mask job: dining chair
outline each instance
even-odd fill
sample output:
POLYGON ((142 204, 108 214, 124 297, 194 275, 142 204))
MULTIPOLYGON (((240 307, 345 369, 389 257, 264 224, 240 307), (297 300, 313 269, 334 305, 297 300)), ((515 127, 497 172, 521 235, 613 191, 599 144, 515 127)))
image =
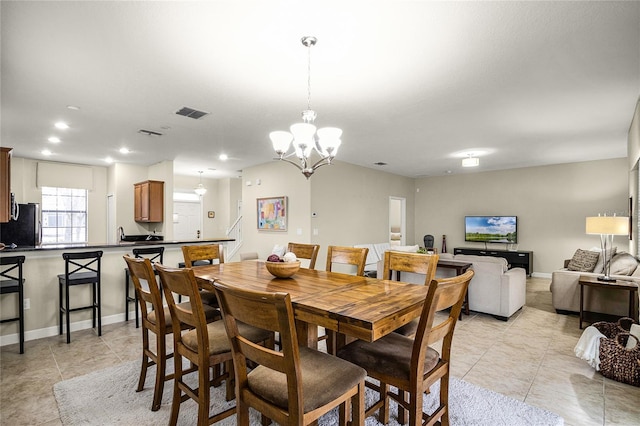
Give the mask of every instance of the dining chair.
MULTIPOLYGON (((125 268, 125 321, 129 321, 129 303, 134 303, 136 328, 140 327, 139 326, 138 296, 135 290, 133 296, 130 296, 129 286, 130 282, 130 272, 129 268, 125 268)), ((163 263, 163 259, 164 247, 155 247, 135 248, 131 250, 135 258, 145 257, 149 258, 151 262, 163 263)))
POLYGON ((364 381, 367 373, 363 369, 336 357, 298 344, 291 298, 288 293, 259 292, 228 285, 218 280, 214 285, 223 315, 223 320, 232 347, 236 387, 237 425, 249 426, 249 406, 263 414, 263 425, 267 417, 279 424, 302 425, 312 424, 321 416, 339 405, 340 425, 346 425, 351 410, 353 425, 364 425, 364 381), (280 333, 282 344, 281 351, 277 352, 251 342, 241 327, 242 323, 280 333), (252 361, 258 366, 248 373, 247 361, 252 361))
MULTIPOLYGON (((196 266, 200 266, 210 264, 214 264, 215 261, 220 264, 224 264, 224 252, 222 244, 207 244, 205 245, 200 245, 182 246, 182 249, 184 261, 184 267, 190 268, 196 266)), ((200 292, 203 303, 216 307, 218 306, 214 293, 204 290, 200 292)), ((181 297, 179 295, 179 301, 181 301, 181 297)))
POLYGON ((259 258, 258 253, 256 252, 246 252, 244 253, 240 253, 240 259, 241 261, 250 260, 254 260, 259 258))
MULTIPOLYGON (((364 272, 369 249, 368 247, 329 246, 328 245, 326 264, 325 270, 331 272, 334 265, 338 264, 355 266, 355 275, 360 276, 364 276, 364 272)), ((338 342, 338 337, 336 332, 329 330, 325 330, 325 334, 318 336, 318 341, 326 340, 327 352, 335 355, 338 342)), ((348 339, 346 336, 344 339, 348 339)))
POLYGON ((70 344, 70 313, 76 311, 92 309, 92 324, 93 328, 97 328, 98 336, 101 336, 101 258, 104 251, 92 251, 90 252, 83 252, 63 253, 62 256, 65 262, 65 274, 58 274, 59 294, 59 334, 63 335, 63 317, 66 318, 66 343, 70 344), (91 304, 73 308, 70 307, 70 289, 80 285, 90 285, 92 295, 91 304))
MULTIPOLYGON (((142 360, 140 374, 136 392, 143 391, 147 371, 150 366, 156 365, 156 375, 154 387, 154 392, 151 411, 156 411, 160 408, 165 381, 172 380, 175 375, 166 373, 166 361, 174 355, 167 354, 166 341, 166 336, 173 333, 172 319, 169 308, 164 306, 161 290, 156 281, 156 271, 153 267, 149 258, 135 258, 125 254, 124 259, 136 293, 142 318, 142 360), (156 347, 155 352, 150 348, 149 331, 156 335, 156 347)), ((221 317, 218 310, 207 305, 203 305, 206 321, 211 322, 221 317)), ((190 302, 184 302, 179 305, 189 310, 190 302)), ((190 327, 180 327, 185 330, 190 327)))
MULTIPOLYGON (((382 279, 401 281, 401 272, 407 272, 421 274, 425 274, 425 285, 428 285, 435 277, 439 255, 435 254, 425 254, 395 251, 391 250, 385 252, 383 267, 383 275, 382 279)), ((414 336, 418 326, 419 319, 415 319, 394 331, 409 337, 414 336)))
POLYGON ((439 421, 445 426, 449 424, 448 400, 451 347, 455 327, 463 302, 466 290, 474 272, 470 270, 459 276, 431 281, 423 306, 416 335, 412 338, 395 333, 391 333, 373 342, 355 341, 338 350, 337 356, 360 366, 367 370, 368 376, 379 381, 379 386, 367 381, 367 386, 379 392, 379 399, 367 411, 365 416, 369 416, 380 409, 378 420, 385 424, 389 423, 389 397, 398 402, 398 421, 402 424, 406 424, 406 411, 410 412, 408 425, 413 426, 422 425, 424 420, 429 426, 439 421), (439 406, 431 415, 423 413, 423 395, 436 381, 440 381, 439 406), (435 323, 436 312, 451 308, 450 312, 442 322, 435 323), (442 342, 440 354, 433 348, 432 344, 442 342), (398 393, 389 392, 389 386, 396 386, 398 393))
MULTIPOLYGON (((192 399, 198 404, 198 418, 197 422, 199 426, 215 423, 235 413, 236 408, 232 407, 209 416, 210 396, 210 386, 219 386, 224 379, 226 386, 226 401, 234 400, 233 366, 230 342, 223 321, 206 322, 205 309, 192 268, 170 268, 156 263, 155 267, 159 274, 171 314, 174 340, 174 386, 171 413, 169 424, 173 426, 177 424, 181 402, 192 399), (198 369, 198 387, 194 388, 184 380, 183 357, 198 369), (172 293, 188 297, 191 303, 189 308, 175 302, 172 293), (210 369, 216 369, 223 364, 222 374, 216 374, 212 379, 210 369), (186 327, 193 329, 181 334, 181 330, 186 327)), ((271 348, 275 347, 273 332, 242 324, 241 328, 249 341, 263 344, 271 348)))
POLYGON ((316 244, 308 244, 289 242, 287 248, 287 252, 293 252, 298 259, 305 259, 309 260, 308 269, 315 269, 315 265, 320 246, 316 244))
POLYGON ((24 288, 23 267, 26 257, 23 256, 0 257, 0 294, 17 294, 17 316, 12 316, 8 318, 3 318, 0 323, 18 322, 19 340, 19 353, 24 354, 24 338, 25 334, 24 327, 24 288))

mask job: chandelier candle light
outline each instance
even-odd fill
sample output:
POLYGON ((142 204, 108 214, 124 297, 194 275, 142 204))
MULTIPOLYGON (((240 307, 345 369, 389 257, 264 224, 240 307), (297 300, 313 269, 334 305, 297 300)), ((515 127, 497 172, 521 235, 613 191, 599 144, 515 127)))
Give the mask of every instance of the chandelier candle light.
POLYGON ((616 279, 610 277, 610 252, 613 245, 613 241, 614 235, 628 235, 629 231, 629 218, 621 216, 605 216, 589 217, 586 218, 586 234, 600 235, 604 269, 603 270, 604 275, 597 278, 599 281, 616 281, 616 279))
POLYGON ((327 127, 316 130, 314 123, 317 113, 311 109, 310 103, 311 93, 311 47, 316 44, 317 38, 310 36, 306 36, 301 39, 302 44, 308 48, 308 96, 307 109, 302 112, 302 123, 297 123, 290 126, 290 132, 284 131, 273 131, 269 135, 278 158, 275 160, 282 160, 294 165, 309 179, 316 169, 324 165, 331 164, 341 143, 342 130, 334 127, 327 127), (313 164, 310 157, 314 150, 321 158, 313 164), (299 164, 288 158, 294 155, 298 157, 299 164), (293 152, 287 154, 291 145, 293 145, 293 152))

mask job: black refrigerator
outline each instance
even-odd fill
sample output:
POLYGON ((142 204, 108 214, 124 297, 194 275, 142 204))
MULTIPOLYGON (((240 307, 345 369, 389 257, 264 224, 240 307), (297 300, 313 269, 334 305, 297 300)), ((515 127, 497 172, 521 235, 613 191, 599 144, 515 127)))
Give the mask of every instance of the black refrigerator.
POLYGON ((16 220, 11 219, 9 222, 0 224, 0 241, 8 246, 14 244, 19 247, 33 247, 41 244, 41 232, 40 205, 36 203, 30 203, 26 204, 19 204, 19 214, 16 220))

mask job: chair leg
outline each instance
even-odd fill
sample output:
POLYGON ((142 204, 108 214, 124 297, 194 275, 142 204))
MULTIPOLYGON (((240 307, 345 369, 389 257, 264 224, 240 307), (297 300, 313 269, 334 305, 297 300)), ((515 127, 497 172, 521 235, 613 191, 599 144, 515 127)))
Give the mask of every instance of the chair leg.
MULTIPOLYGON (((164 336, 158 336, 155 337, 157 342, 156 351, 156 378, 154 390, 154 398, 153 400, 152 411, 156 411, 160 409, 166 373, 166 345, 164 340, 164 336)), ((148 344, 148 329, 147 332, 147 346, 148 344)))
POLYGON ((65 311, 66 317, 66 343, 69 344, 70 342, 70 323, 69 294, 69 286, 67 282, 65 282, 65 300, 66 304, 65 308, 66 312, 65 311))
POLYGON ((359 425, 364 424, 365 420, 365 396, 366 388, 363 381, 358 386, 358 394, 352 397, 352 405, 351 409, 352 419, 351 425, 359 425))
POLYGON ((92 303, 91 307, 92 309, 92 328, 96 329, 96 305, 97 307, 96 300, 96 283, 91 283, 92 303))
POLYGON ((139 328, 139 308, 138 295, 136 291, 134 294, 135 318, 136 328, 139 328))
POLYGON ((96 284, 97 292, 97 313, 98 319, 97 317, 98 331, 98 336, 101 336, 101 284, 99 280, 96 284))
POLYGON ((379 416, 380 421, 385 425, 389 423, 390 412, 389 399, 387 395, 389 391, 389 385, 385 383, 380 382, 380 397, 382 401, 382 405, 380 409, 379 416))
POLYGON ((176 352, 174 346, 174 385, 172 403, 171 414, 169 424, 171 426, 177 425, 177 422, 180 408, 181 400, 181 395, 182 393, 179 384, 182 380, 182 357, 176 352))
POLYGON ((20 354, 24 354, 24 295, 23 288, 22 284, 19 284, 18 300, 19 304, 19 327, 20 349, 20 354))
POLYGON ((146 375, 149 363, 149 357, 147 351, 149 346, 149 342, 148 329, 144 328, 142 334, 142 361, 141 368, 138 385, 135 392, 139 392, 143 390, 146 379, 146 375))
POLYGON ((440 379, 440 404, 444 409, 442 416, 440 421, 443 426, 449 426, 448 395, 449 397, 449 371, 440 379))
POLYGON ((209 415, 210 393, 209 367, 199 366, 200 369, 199 374, 199 387, 197 392, 198 398, 198 418, 197 422, 198 426, 209 425, 209 415))
MULTIPOLYGON (((398 422, 402 424, 408 423, 407 422, 407 411, 402 405, 398 404, 398 422)), ((406 402, 407 400, 407 396, 408 396, 407 392, 399 389, 398 392, 398 396, 402 401, 406 402)))
MULTIPOLYGON (((237 418, 236 421, 237 426, 249 426, 249 406, 245 403, 238 399, 236 408, 237 412, 236 414, 237 418)), ((261 416, 261 421, 263 426, 268 425, 270 423, 265 424, 265 419, 270 420, 264 416, 261 416)))
MULTIPOLYGON (((125 321, 128 322, 129 318, 129 302, 128 297, 129 299, 129 270, 125 268, 125 321)), ((136 308, 137 310, 137 306, 136 304, 136 308)))

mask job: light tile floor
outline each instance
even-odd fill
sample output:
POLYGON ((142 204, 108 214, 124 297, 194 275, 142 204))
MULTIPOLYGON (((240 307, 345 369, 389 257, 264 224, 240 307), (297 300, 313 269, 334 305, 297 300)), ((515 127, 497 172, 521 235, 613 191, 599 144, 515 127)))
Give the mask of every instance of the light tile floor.
MULTIPOLYGON (((505 322, 497 320, 490 316, 474 313, 458 322, 454 338, 452 372, 454 376, 536 406, 544 408, 563 416, 567 425, 640 425, 640 388, 605 379, 585 362, 575 357, 573 349, 581 334, 577 316, 557 315, 552 307, 548 279, 530 278, 527 283, 527 305, 505 322)), ((64 335, 26 342, 25 354, 19 355, 17 344, 0 348, 0 425, 61 425, 52 387, 56 382, 139 358, 140 334, 133 320, 103 327, 103 334, 100 338, 91 330, 73 332, 71 344, 66 345, 64 335)))

